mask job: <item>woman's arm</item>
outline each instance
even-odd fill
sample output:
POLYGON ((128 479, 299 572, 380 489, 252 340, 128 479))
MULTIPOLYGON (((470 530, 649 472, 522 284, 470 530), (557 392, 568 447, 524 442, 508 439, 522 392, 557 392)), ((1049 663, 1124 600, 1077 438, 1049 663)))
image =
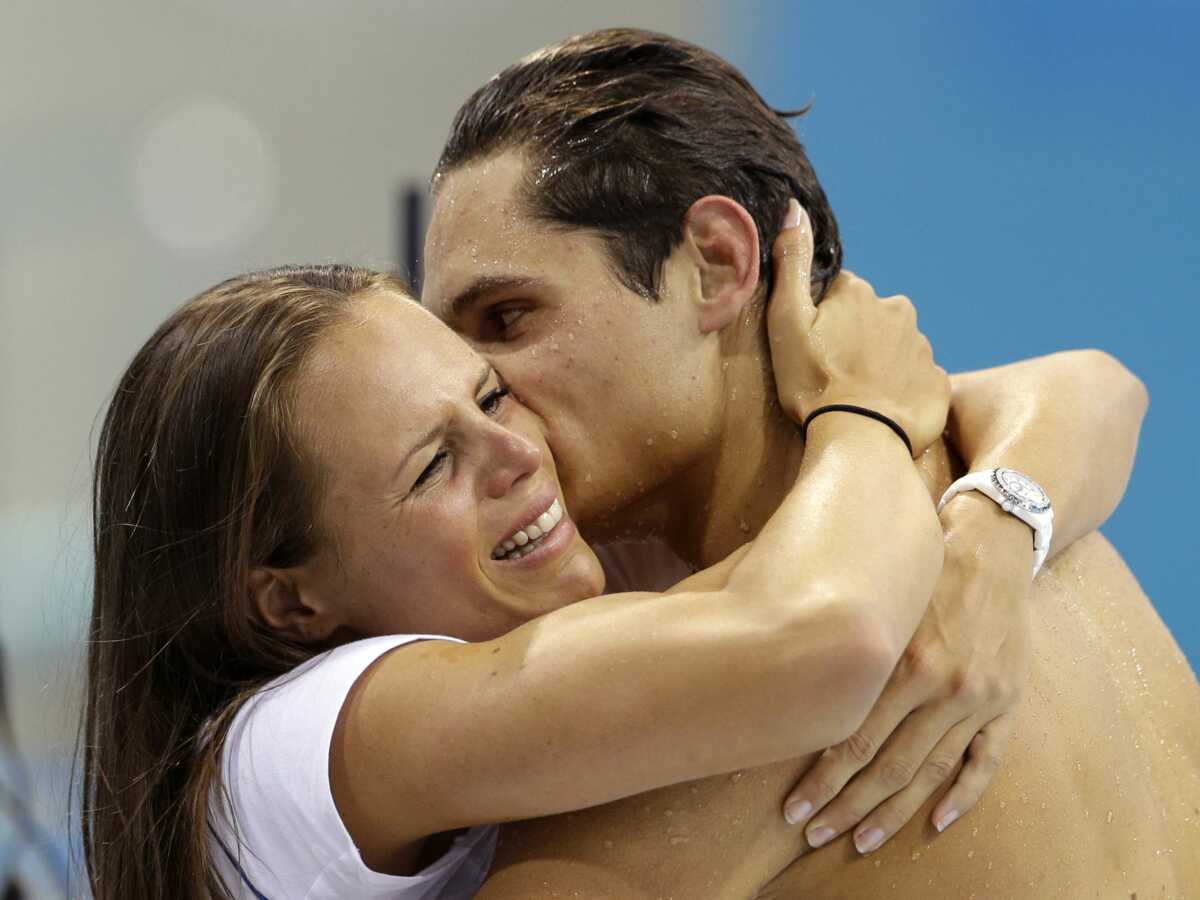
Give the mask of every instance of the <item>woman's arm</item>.
MULTIPOLYGON (((951 376, 953 395, 948 425, 951 439, 971 472, 1001 466, 1018 469, 1041 483, 1054 503, 1055 517, 1050 557, 1101 525, 1112 514, 1125 491, 1133 465, 1140 429, 1149 401, 1144 384, 1111 355, 1095 349, 1068 351, 990 369, 951 376)), ((947 505, 947 521, 952 521, 958 502, 947 505)))
MULTIPOLYGON (((933 824, 942 829, 973 807, 994 776, 1011 735, 1010 711, 1020 699, 1028 666, 1029 570, 1033 556, 1031 529, 979 493, 967 492, 948 504, 940 515, 946 532, 945 564, 932 601, 881 698, 852 739, 829 750, 798 784, 787 803, 808 803, 818 813, 806 822, 810 842, 822 843, 851 828, 861 837, 876 829, 888 839, 952 776, 955 782, 932 812, 933 824)), ((1110 515, 1126 490, 1148 397, 1141 382, 1108 353, 1080 349, 953 377, 949 433, 969 472, 1005 465, 1029 474, 1044 486, 1056 509, 1051 556, 1097 527, 1110 515)))
MULTIPOLYGON (((797 484, 750 547, 664 594, 617 594, 576 602, 483 644, 423 642, 390 651, 360 678, 344 707, 331 750, 330 773, 339 812, 368 863, 388 859, 424 836, 468 825, 534 817, 590 806, 673 783, 793 756, 845 738, 871 706, 921 615, 940 570, 943 538, 926 490, 902 442, 885 426, 864 417, 833 412, 815 420, 797 484)), ((841 347, 842 381, 824 385, 824 396, 837 398, 839 384, 852 383, 858 400, 911 424, 943 421, 949 390, 908 310, 855 293, 829 296, 807 322, 822 346, 859 342, 861 360, 850 366, 841 347)), ((784 263, 807 270, 794 248, 784 263)))

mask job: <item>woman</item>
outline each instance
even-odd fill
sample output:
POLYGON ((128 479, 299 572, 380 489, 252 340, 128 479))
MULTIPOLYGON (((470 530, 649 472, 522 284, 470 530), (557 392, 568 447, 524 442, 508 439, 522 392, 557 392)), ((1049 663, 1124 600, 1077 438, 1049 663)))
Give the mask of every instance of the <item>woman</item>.
MULTIPOLYGON (((449 830, 574 808, 839 741, 862 719, 911 633, 941 565, 941 533, 904 444, 877 421, 841 413, 815 421, 806 481, 752 548, 662 595, 624 594, 580 602, 605 587, 600 566, 562 508, 552 461, 534 419, 480 360, 387 276, 328 267, 274 272, 229 281, 192 301, 160 328, 130 365, 109 409, 97 456, 95 605, 86 731, 89 860, 96 896, 199 896, 238 892, 342 896, 455 894, 480 881, 493 829, 473 828, 445 853, 449 830), (848 552, 840 572, 799 580, 799 557, 881 517, 874 490, 888 484, 889 549, 866 569, 848 552), (419 529, 420 539, 398 547, 394 535, 356 529, 364 484, 376 502, 396 508, 396 529, 419 529), (271 752, 255 736, 273 724, 288 728, 276 774, 253 769, 271 752), (281 835, 261 809, 272 799, 299 814, 300 829, 281 835), (815 493, 846 480, 839 511, 813 513, 815 493), (367 810, 371 792, 395 798, 395 814, 382 822, 367 810), (413 642, 420 635, 454 635, 477 643, 413 642), (421 437, 415 431, 455 445, 455 461, 421 437), (850 464, 870 464, 870 479, 844 479, 850 464), (731 692, 722 666, 737 671, 744 688, 731 692), (809 714, 779 717, 801 703, 809 714)), ((860 295, 844 301, 858 329, 865 311, 872 325, 848 374, 823 390, 829 402, 843 390, 880 408, 923 447, 941 432, 948 401, 946 379, 905 311, 860 295)), ((846 330, 837 301, 826 301, 821 320, 846 330)))
MULTIPOLYGON (((563 507, 550 457, 533 418, 478 359, 384 275, 332 267, 271 272, 229 281, 191 301, 153 336, 125 373, 108 414, 97 455, 96 588, 90 656, 85 777, 87 858, 96 897, 281 896, 466 896, 482 879, 494 830, 473 826, 579 808, 664 785, 817 749, 844 739, 868 711, 916 624, 940 569, 941 531, 903 443, 878 421, 843 413, 818 418, 798 486, 755 543, 667 593, 599 596, 604 575, 563 507), (814 577, 810 559, 836 560, 814 577), (836 488, 838 504, 819 502, 836 488)), ((811 385, 823 404, 847 395, 899 423, 919 451, 939 434, 946 415, 946 380, 903 308, 831 295, 817 320, 829 329, 864 329, 843 380, 811 385)))

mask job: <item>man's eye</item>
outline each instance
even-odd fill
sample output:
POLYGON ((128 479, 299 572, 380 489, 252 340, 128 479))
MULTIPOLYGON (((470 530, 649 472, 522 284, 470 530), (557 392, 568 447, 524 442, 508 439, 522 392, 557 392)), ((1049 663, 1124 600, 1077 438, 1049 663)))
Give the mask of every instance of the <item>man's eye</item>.
POLYGON ((413 485, 413 491, 419 488, 431 477, 436 474, 443 464, 448 456, 447 451, 440 451, 435 455, 431 461, 420 474, 413 485))
POLYGON ((503 336, 514 323, 525 313, 524 309, 512 307, 493 309, 487 317, 490 330, 497 335, 503 336))
POLYGON ((510 394, 510 390, 508 386, 503 386, 488 393, 480 402, 480 409, 489 415, 493 415, 497 413, 501 407, 504 399, 510 394))
POLYGON ((509 309, 497 313, 497 317, 504 328, 508 328, 523 314, 523 310, 517 309, 509 309))

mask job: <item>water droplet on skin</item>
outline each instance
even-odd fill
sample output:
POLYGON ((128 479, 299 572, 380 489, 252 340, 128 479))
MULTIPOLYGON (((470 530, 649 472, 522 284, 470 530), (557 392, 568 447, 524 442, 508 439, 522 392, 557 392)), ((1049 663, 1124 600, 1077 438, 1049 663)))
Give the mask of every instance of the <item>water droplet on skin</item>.
POLYGON ((919 859, 921 855, 920 851, 914 851, 910 858, 911 861, 915 861, 919 859))
POLYGON ((606 840, 602 843, 605 849, 612 849, 614 845, 611 840, 606 840))
POLYGON ((645 442, 647 446, 653 446, 655 440, 651 437, 647 437, 645 442))
POLYGON ((748 533, 750 530, 750 526, 745 520, 741 520, 739 524, 740 530, 744 533, 748 533))
POLYGON ((674 430, 670 430, 670 435, 673 440, 677 440, 678 438, 678 431, 674 430))
POLYGON ((730 776, 730 780, 732 783, 736 783, 743 777, 743 772, 739 771, 734 773, 730 776))
POLYGON ((685 837, 676 835, 669 838, 669 843, 672 845, 678 845, 683 844, 688 842, 688 839, 685 837))

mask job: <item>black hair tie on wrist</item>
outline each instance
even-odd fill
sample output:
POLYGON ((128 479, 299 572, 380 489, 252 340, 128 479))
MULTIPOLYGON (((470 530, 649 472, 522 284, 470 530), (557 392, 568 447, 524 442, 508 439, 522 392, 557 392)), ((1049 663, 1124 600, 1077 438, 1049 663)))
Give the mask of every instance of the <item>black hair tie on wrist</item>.
POLYGON ((801 427, 802 436, 806 441, 808 427, 815 418, 827 412, 850 412, 868 417, 884 424, 892 430, 904 443, 908 450, 910 457, 914 455, 911 441, 903 429, 893 420, 871 409, 847 404, 832 404, 816 409, 807 416, 801 427))

